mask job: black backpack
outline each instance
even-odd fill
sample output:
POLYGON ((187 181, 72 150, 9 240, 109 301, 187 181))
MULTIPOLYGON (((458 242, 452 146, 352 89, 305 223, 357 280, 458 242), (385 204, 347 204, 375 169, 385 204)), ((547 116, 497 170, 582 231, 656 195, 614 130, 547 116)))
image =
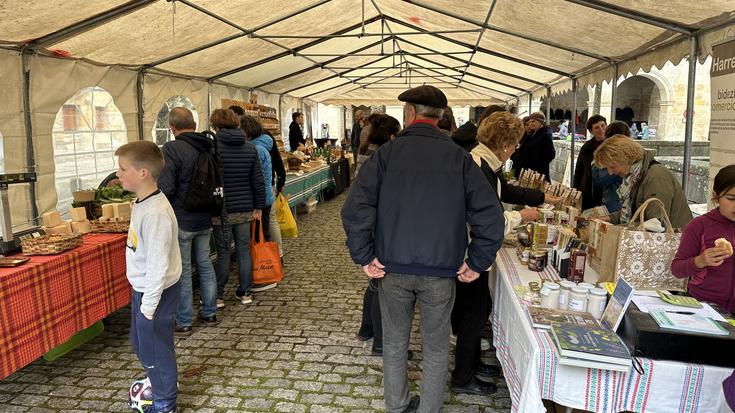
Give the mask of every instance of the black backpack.
POLYGON ((195 140, 185 136, 177 137, 194 147, 199 153, 198 157, 194 166, 191 179, 186 193, 184 199, 183 207, 187 212, 198 213, 208 212, 214 216, 220 216, 224 205, 224 197, 222 171, 221 161, 217 152, 216 136, 211 132, 205 130, 202 134, 211 136, 213 143, 211 149, 205 146, 195 140))

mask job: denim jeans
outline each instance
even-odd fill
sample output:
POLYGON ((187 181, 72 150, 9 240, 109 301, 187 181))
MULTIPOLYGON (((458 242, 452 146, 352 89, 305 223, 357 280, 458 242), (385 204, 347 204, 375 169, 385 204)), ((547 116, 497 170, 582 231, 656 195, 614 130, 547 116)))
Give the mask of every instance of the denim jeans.
POLYGON ((182 263, 181 286, 181 293, 177 311, 176 320, 177 324, 182 327, 192 326, 193 310, 192 271, 191 272, 192 258, 195 260, 200 280, 202 307, 201 312, 203 317, 210 317, 216 314, 216 276, 209 257, 210 249, 211 229, 194 232, 185 231, 179 228, 178 237, 182 263))
POLYGON ((379 284, 379 292, 383 331, 384 393, 386 413, 402 412, 410 403, 407 375, 407 354, 412 322, 417 300, 420 311, 420 323, 422 343, 422 377, 420 393, 421 401, 418 412, 423 413, 435 413, 441 411, 444 398, 449 360, 449 333, 450 317, 455 297, 455 277, 431 277, 406 274, 387 273, 379 284))
POLYGON ((217 250, 217 258, 215 267, 217 282, 217 298, 223 299, 224 290, 229 278, 229 274, 231 261, 231 246, 234 238, 237 257, 239 280, 239 286, 237 290, 237 296, 251 295, 252 281, 252 269, 251 258, 249 249, 250 233, 250 222, 240 224, 224 225, 214 225, 214 237, 217 250))

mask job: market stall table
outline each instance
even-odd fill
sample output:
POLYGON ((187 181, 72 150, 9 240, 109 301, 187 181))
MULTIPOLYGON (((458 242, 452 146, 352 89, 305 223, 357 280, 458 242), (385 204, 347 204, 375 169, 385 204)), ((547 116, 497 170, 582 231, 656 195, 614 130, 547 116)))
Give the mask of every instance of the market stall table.
POLYGON ((31 256, 29 262, 19 267, 0 269, 0 380, 33 361, 55 347, 65 342, 76 333, 88 327, 129 303, 131 292, 125 270, 125 247, 126 233, 86 234, 81 246, 57 255, 31 256))
POLYGON ((289 206, 293 208, 298 205, 304 203, 310 198, 317 195, 323 190, 335 185, 331 170, 329 165, 325 165, 314 171, 309 172, 299 176, 295 175, 287 175, 283 193, 288 198, 289 206))
MULTIPOLYGON (((637 357, 643 369, 643 375, 632 368, 627 373, 560 365, 553 338, 546 332, 533 328, 524 302, 516 293, 515 286, 542 279, 559 280, 557 273, 548 266, 543 272, 533 272, 520 264, 514 249, 502 248, 498 255, 495 268, 490 283, 493 299, 493 340, 511 396, 513 413, 546 413, 542 399, 547 399, 568 407, 603 413, 627 411, 638 412, 721 413, 730 412, 724 398, 721 382, 732 373, 732 369, 637 357)), ((588 268, 587 272, 595 282, 597 275, 588 268)), ((692 351, 707 351, 701 348, 692 351)))

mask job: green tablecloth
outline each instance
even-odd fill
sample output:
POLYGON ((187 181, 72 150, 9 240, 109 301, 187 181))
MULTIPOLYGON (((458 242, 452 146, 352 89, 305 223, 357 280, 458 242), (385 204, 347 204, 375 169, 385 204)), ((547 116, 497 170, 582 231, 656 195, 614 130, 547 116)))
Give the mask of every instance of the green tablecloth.
POLYGON ((289 206, 292 207, 306 202, 310 197, 315 196, 324 189, 336 186, 329 166, 326 165, 321 168, 310 173, 306 173, 301 176, 287 175, 285 186, 283 191, 289 200, 289 206))

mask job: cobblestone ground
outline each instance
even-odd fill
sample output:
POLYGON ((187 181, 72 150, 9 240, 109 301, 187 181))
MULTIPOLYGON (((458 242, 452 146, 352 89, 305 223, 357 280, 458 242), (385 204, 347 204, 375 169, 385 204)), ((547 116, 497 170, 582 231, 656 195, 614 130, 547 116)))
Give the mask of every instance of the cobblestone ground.
MULTIPOLYGON (((339 212, 345 198, 344 194, 338 198, 319 205, 316 212, 299 218, 300 238, 285 241, 285 280, 275 289, 256 294, 254 304, 245 306, 236 301, 232 283, 225 298, 227 307, 218 314, 222 322, 216 327, 194 326, 194 335, 176 342, 180 385, 179 412, 374 412, 383 410, 382 387, 382 359, 370 355, 370 342, 362 343, 355 339, 361 316, 362 295, 366 284, 366 277, 351 261, 346 250, 339 212)), ((130 312, 126 307, 105 319, 105 332, 98 337, 53 363, 37 361, 0 382, 0 412, 127 412, 127 391, 133 379, 143 376, 143 372, 127 341, 130 312)), ((445 412, 509 412, 510 398, 505 381, 498 379, 498 393, 489 397, 446 394, 445 412)), ((416 395, 420 372, 421 349, 419 333, 416 329, 412 335, 411 348, 417 356, 409 365, 412 393, 416 395)), ((486 353, 486 362, 497 364, 494 353, 486 353)))

